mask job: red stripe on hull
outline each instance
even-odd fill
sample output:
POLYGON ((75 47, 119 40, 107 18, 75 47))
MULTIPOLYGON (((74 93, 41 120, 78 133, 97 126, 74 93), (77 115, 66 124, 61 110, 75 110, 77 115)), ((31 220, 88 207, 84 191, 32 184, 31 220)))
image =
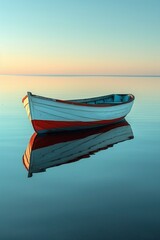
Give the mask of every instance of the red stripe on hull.
POLYGON ((80 129, 84 127, 85 128, 89 127, 93 127, 101 125, 110 124, 118 122, 122 120, 125 116, 124 117, 118 118, 117 119, 105 120, 90 122, 72 121, 58 121, 40 120, 32 120, 32 124, 36 132, 46 132, 60 130, 71 130, 80 129))

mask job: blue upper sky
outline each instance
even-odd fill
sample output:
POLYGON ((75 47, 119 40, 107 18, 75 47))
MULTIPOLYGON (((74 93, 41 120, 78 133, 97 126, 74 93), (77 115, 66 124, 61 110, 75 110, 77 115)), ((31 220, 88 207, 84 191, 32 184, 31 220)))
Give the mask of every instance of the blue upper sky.
POLYGON ((126 74, 160 74, 160 0, 66 0, 0 0, 0 73, 44 73, 48 74, 55 73, 87 73, 126 74))

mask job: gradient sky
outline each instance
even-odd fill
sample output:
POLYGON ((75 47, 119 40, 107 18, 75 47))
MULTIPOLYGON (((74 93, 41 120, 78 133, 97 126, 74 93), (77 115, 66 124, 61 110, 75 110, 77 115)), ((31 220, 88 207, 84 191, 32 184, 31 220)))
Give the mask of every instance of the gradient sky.
POLYGON ((0 0, 0 74, 156 74, 160 74, 160 0, 59 0, 0 0))

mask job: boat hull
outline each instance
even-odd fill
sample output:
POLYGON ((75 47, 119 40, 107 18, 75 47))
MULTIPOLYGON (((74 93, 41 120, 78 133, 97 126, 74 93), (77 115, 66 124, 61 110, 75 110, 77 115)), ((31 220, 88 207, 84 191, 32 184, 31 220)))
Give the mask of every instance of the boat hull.
POLYGON ((111 120, 96 121, 90 122, 71 121, 56 121, 38 120, 32 120, 32 124, 36 132, 42 133, 43 132, 54 131, 52 132, 56 131, 69 130, 67 131, 74 130, 78 130, 86 128, 98 127, 100 126, 112 124, 119 122, 125 118, 123 117, 120 118, 111 120))
POLYGON ((112 104, 102 104, 97 105, 85 104, 81 104, 73 102, 51 99, 38 96, 29 93, 23 100, 24 105, 26 109, 28 117, 32 123, 34 130, 38 133, 50 132, 68 130, 76 130, 84 128, 89 128, 98 126, 102 125, 111 124, 121 121, 128 114, 132 107, 133 101, 117 104, 112 105, 112 104))

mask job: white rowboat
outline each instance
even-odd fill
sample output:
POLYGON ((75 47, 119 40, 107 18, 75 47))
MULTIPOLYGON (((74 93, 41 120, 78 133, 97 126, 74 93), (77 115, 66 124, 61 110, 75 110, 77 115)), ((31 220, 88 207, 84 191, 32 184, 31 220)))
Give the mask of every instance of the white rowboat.
POLYGON ((134 100, 134 96, 131 94, 115 94, 85 99, 67 100, 61 100, 43 97, 42 96, 34 95, 30 92, 29 91, 25 97, 22 100, 28 116, 33 126, 34 130, 38 133, 52 132, 56 131, 71 130, 78 130, 78 129, 94 127, 102 125, 111 124, 121 121, 130 111, 132 107, 134 100))

